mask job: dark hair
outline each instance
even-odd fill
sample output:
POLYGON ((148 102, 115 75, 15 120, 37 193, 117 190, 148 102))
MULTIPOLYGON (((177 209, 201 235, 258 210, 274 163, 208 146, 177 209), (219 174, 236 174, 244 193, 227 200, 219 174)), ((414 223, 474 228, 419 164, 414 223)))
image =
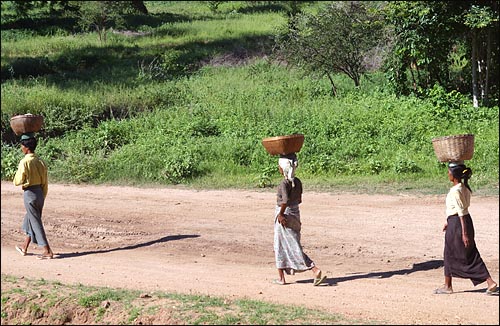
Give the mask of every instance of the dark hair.
POLYGON ((472 192, 472 191, 468 183, 468 181, 470 178, 472 174, 472 172, 471 168, 467 167, 466 166, 461 164, 453 167, 449 167, 449 171, 450 170, 453 177, 458 180, 463 180, 464 185, 472 192))
POLYGON ((35 152, 35 150, 37 146, 37 139, 35 138, 29 138, 31 139, 21 140, 21 144, 26 147, 32 152, 35 152))

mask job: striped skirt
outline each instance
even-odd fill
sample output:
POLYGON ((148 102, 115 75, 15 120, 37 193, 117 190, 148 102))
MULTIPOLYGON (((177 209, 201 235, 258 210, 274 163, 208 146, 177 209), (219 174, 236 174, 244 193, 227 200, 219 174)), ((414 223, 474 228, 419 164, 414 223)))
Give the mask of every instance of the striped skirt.
POLYGON ((314 267, 314 263, 303 251, 300 241, 301 236, 300 231, 301 227, 299 205, 294 205, 286 208, 285 213, 287 220, 287 227, 283 227, 278 221, 277 216, 280 210, 280 206, 276 206, 275 214, 274 233, 274 249, 276 264, 277 269, 283 269, 287 274, 292 275, 298 272, 303 272, 314 267))

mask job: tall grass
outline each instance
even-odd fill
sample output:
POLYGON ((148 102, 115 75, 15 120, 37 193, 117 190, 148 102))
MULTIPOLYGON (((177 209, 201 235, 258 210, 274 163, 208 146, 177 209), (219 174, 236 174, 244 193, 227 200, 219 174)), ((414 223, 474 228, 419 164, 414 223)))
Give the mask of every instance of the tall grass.
POLYGON ((152 18, 167 13, 170 20, 136 26, 150 33, 136 38, 113 35, 106 44, 99 44, 95 34, 44 37, 26 33, 21 40, 9 38, 2 45, 2 179, 11 178, 20 155, 17 148, 9 145, 16 140, 7 123, 11 115, 29 112, 44 114, 45 123, 38 152, 48 161, 52 181, 139 184, 143 183, 174 184, 180 183, 200 187, 237 187, 252 188, 273 186, 279 178, 275 158, 268 155, 260 143, 262 138, 281 134, 304 133, 306 141, 299 155, 300 174, 310 187, 328 190, 341 189, 353 191, 398 191, 413 190, 441 192, 446 185, 446 166, 435 159, 431 141, 433 137, 462 133, 474 133, 476 138, 475 154, 470 164, 474 172, 473 185, 485 194, 498 194, 498 108, 473 108, 462 95, 445 93, 438 87, 429 91, 428 98, 396 97, 386 90, 383 75, 375 72, 356 89, 350 80, 340 75, 335 77, 339 96, 331 97, 329 81, 304 75, 300 70, 288 69, 270 58, 273 34, 285 21, 282 13, 270 11, 244 11, 244 2, 225 3, 216 14, 197 3, 189 3, 184 7, 175 2, 155 3, 151 4, 152 18), (27 71, 40 67, 36 62, 44 62, 47 71, 41 71, 38 77, 25 78, 14 69, 23 57, 36 57, 27 71), (45 43, 41 52, 35 45, 45 43))

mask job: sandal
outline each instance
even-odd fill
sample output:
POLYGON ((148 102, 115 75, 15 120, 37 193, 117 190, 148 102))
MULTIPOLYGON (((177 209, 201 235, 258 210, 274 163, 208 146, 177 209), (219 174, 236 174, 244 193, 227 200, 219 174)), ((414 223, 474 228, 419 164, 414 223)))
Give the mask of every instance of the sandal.
POLYGON ((327 276, 325 275, 318 279, 315 279, 314 284, 313 282, 313 286, 318 286, 326 280, 327 276))
POLYGON ((272 284, 282 285, 286 285, 287 283, 284 281, 282 281, 278 279, 274 279, 272 282, 272 284))
POLYGON ((322 272, 320 270, 314 280, 313 285, 313 286, 317 286, 319 285, 326 280, 327 276, 322 276, 322 272))
POLYGON ((36 258, 40 260, 49 259, 53 259, 53 254, 45 255, 47 254, 43 254, 36 257, 36 258))
POLYGON ((487 288, 486 293, 488 295, 492 295, 494 293, 498 292, 498 288, 497 284, 493 284, 491 287, 487 288))
POLYGON ((26 256, 27 252, 20 247, 16 245, 15 248, 22 256, 26 256))
POLYGON ((434 294, 451 294, 453 293, 453 289, 451 288, 449 288, 445 286, 438 288, 434 290, 434 294))

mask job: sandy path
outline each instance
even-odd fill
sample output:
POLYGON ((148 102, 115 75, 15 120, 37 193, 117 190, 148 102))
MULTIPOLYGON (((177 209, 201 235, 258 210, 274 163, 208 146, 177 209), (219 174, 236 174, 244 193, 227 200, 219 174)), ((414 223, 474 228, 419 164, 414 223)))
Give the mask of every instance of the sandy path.
MULTIPOLYGON (((335 194, 307 192, 307 183, 301 209, 303 226, 302 241, 306 252, 329 277, 325 286, 313 287, 311 272, 288 276, 289 285, 281 286, 270 284, 277 275, 272 248, 273 234, 274 191, 200 191, 172 188, 145 188, 51 184, 44 212, 44 221, 47 233, 58 259, 38 262, 32 254, 24 258, 13 249, 24 238, 20 230, 23 214, 22 191, 8 182, 1 182, 1 273, 79 284, 132 288, 148 291, 157 290, 253 298, 279 303, 292 303, 343 314, 350 318, 370 319, 399 324, 499 324, 499 296, 485 296, 486 283, 474 288, 469 280, 454 279, 455 294, 451 296, 432 295, 432 290, 443 283, 442 253, 443 249, 444 196, 407 196, 335 194)), ((499 197, 474 197, 470 211, 474 219, 478 248, 494 279, 499 281, 499 197)), ((29 250, 34 254, 41 252, 33 247, 29 250)))

